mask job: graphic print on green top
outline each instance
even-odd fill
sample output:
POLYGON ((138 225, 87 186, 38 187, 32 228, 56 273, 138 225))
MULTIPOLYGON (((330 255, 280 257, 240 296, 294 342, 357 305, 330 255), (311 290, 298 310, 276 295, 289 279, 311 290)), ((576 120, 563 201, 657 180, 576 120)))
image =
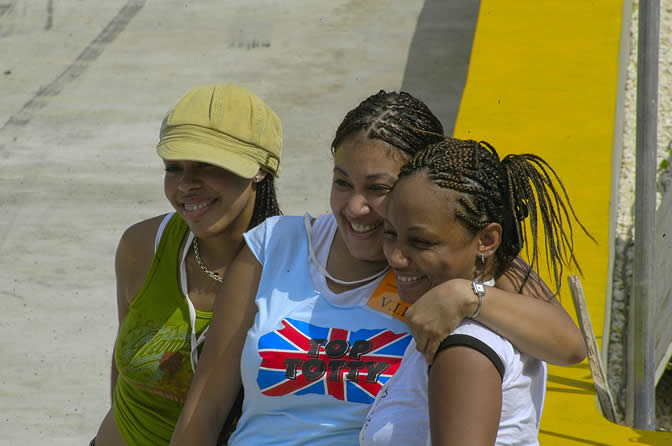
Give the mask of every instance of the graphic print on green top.
MULTIPOLYGON (((130 305, 129 312, 121 323, 114 354, 119 376, 114 393, 114 411, 117 424, 127 444, 168 444, 193 377, 190 360, 191 340, 191 330, 188 306, 178 280, 181 260, 179 254, 180 245, 188 231, 188 226, 179 216, 173 215, 163 233, 149 272, 141 289, 130 305)), ((198 337, 209 324, 212 313, 196 311, 196 331, 198 337)))

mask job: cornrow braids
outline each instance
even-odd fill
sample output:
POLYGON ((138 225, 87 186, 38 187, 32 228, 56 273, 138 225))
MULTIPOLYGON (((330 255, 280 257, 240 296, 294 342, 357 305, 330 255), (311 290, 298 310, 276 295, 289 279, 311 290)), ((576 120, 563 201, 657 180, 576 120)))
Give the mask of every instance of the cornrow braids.
POLYGON ((501 162, 495 148, 485 142, 447 138, 442 142, 432 145, 418 154, 401 169, 399 179, 423 171, 436 186, 460 193, 455 211, 456 217, 474 234, 493 222, 502 226, 502 241, 495 254, 495 274, 498 278, 511 264, 525 245, 530 264, 523 286, 533 268, 539 268, 539 250, 538 235, 540 222, 544 232, 544 245, 548 269, 552 269, 557 293, 560 289, 564 267, 573 264, 581 272, 573 248, 573 234, 572 219, 576 221, 584 232, 594 241, 575 213, 565 188, 557 174, 549 164, 539 156, 532 154, 507 155, 501 162), (528 244, 525 220, 528 216, 532 245, 528 244))
POLYGON ((364 132, 367 138, 381 140, 410 156, 427 146, 443 139, 443 128, 439 120, 423 102, 406 92, 388 92, 381 90, 377 93, 370 96, 349 112, 337 129, 335 137, 331 145, 332 154, 347 137, 358 132, 364 132))
POLYGON ((263 180, 256 184, 256 196, 253 213, 248 229, 253 228, 264 221, 267 218, 272 216, 283 215, 278 204, 273 174, 267 173, 263 180))

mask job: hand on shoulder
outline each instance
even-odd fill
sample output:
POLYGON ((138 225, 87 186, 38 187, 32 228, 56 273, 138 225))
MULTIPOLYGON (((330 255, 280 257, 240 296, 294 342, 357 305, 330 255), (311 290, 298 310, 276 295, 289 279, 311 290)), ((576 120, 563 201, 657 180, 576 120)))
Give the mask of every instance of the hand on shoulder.
POLYGON ((458 326, 465 316, 473 313, 470 304, 476 300, 471 289, 471 281, 463 279, 452 279, 438 285, 428 291, 409 308, 405 314, 407 322, 416 341, 416 347, 419 352, 423 353, 428 364, 431 364, 440 343, 458 326))

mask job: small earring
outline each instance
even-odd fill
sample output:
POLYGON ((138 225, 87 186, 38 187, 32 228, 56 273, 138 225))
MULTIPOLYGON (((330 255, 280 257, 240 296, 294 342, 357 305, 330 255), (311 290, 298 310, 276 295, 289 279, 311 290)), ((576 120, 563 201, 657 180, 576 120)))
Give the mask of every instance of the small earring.
POLYGON ((255 183, 259 183, 261 180, 261 176, 260 174, 256 174, 254 178, 255 183))
POLYGON ((481 251, 480 256, 481 263, 485 265, 486 263, 486 258, 483 252, 482 253, 481 251))

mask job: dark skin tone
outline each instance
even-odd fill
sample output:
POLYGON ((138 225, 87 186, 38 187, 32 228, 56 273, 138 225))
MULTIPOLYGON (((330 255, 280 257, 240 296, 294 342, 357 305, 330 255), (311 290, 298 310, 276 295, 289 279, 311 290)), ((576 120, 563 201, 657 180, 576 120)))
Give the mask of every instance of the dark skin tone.
MULTIPOLYGON (((383 230, 382 225, 387 195, 394 185, 401 167, 407 160, 398 150, 379 140, 370 140, 359 133, 346 138, 335 151, 331 201, 332 210, 340 225, 330 252, 327 268, 334 276, 344 280, 366 277, 383 268, 386 264, 382 250, 383 230), (375 226, 373 230, 360 234, 353 234, 353 224, 375 226)), ((569 365, 582 361, 586 354, 586 347, 581 333, 569 315, 534 271, 521 291, 520 284, 525 276, 520 272, 525 262, 518 257, 513 263, 522 267, 508 268, 497 282, 497 287, 489 291, 487 304, 482 308, 479 320, 508 339, 522 351, 555 365, 569 365)), ((431 362, 440 342, 465 318, 475 311, 478 301, 471 290, 471 282, 457 280, 445 282, 431 289, 407 311, 406 318, 419 348, 426 356, 427 361, 431 362)), ((333 291, 344 291, 350 287, 328 282, 333 291)))
MULTIPOLYGON (((484 281, 492 278, 494 267, 493 257, 501 242, 502 232, 498 224, 492 223, 474 235, 455 218, 455 205, 459 194, 435 186, 425 175, 417 174, 400 180, 390 194, 385 224, 385 254, 397 277, 400 298, 412 303, 438 284, 457 279, 476 279, 484 281), (480 257, 486 259, 484 265, 480 257)), ((440 351, 429 371, 428 384, 430 423, 432 444, 438 446, 463 445, 485 446, 494 444, 498 430, 502 404, 501 376, 491 361, 479 351, 464 346, 454 346, 440 351)))
MULTIPOLYGON (((339 227, 331 247, 326 267, 330 274, 342 280, 354 280, 367 277, 383 268, 386 263, 382 250, 383 231, 382 226, 385 200, 397 177, 404 160, 393 147, 379 141, 355 135, 345 139, 335 152, 331 205, 339 227)), ((235 260, 221 290, 221 296, 235 296, 236 304, 227 308, 216 306, 208 338, 217 340, 206 344, 190 393, 171 444, 177 445, 210 444, 219 430, 240 386, 239 367, 223 369, 216 358, 227 358, 227 364, 239 359, 246 333, 254 319, 257 281, 252 287, 244 278, 260 277, 261 266, 247 247, 241 251, 241 272, 234 275, 235 260)), ((536 290, 524 289, 521 295, 507 280, 499 280, 496 288, 488 289, 490 299, 481 314, 507 337, 543 354, 542 358, 558 363, 585 356, 585 346, 580 332, 561 306, 550 305, 542 299, 548 296, 529 298, 536 290), (506 312, 512 308, 527 308, 520 317, 502 316, 498 314, 503 308, 506 312), (575 350, 573 342, 578 336, 583 352, 567 354, 568 350, 575 350)), ((417 344, 433 350, 445 336, 433 337, 432 332, 452 331, 463 318, 473 313, 477 303, 468 280, 456 279, 445 282, 426 293, 413 307, 423 302, 413 314, 415 320, 425 320, 429 329, 411 329, 422 338, 416 338, 417 344)), ((328 282, 332 291, 338 292, 356 287, 339 285, 328 282)))
MULTIPOLYGON (((185 160, 165 162, 166 172, 164 182, 165 194, 175 209, 185 220, 199 240, 199 246, 202 259, 209 269, 223 276, 234 258, 243 245, 242 233, 247 229, 254 209, 255 181, 239 177, 224 169, 204 163, 185 160)), ((154 256, 154 238, 164 216, 158 216, 132 225, 123 233, 117 248, 115 262, 117 294, 118 320, 120 324, 128 313, 131 304, 143 285, 154 256)), ((220 284, 205 274, 196 262, 193 249, 185 246, 186 236, 180 247, 180 259, 185 248, 189 249, 185 261, 189 297, 196 309, 205 312, 212 312, 220 284)), ((114 420, 112 407, 101 424, 96 437, 96 445, 122 446, 124 442, 114 420)), ((113 393, 118 377, 118 371, 113 357, 111 369, 111 393, 113 393)))

